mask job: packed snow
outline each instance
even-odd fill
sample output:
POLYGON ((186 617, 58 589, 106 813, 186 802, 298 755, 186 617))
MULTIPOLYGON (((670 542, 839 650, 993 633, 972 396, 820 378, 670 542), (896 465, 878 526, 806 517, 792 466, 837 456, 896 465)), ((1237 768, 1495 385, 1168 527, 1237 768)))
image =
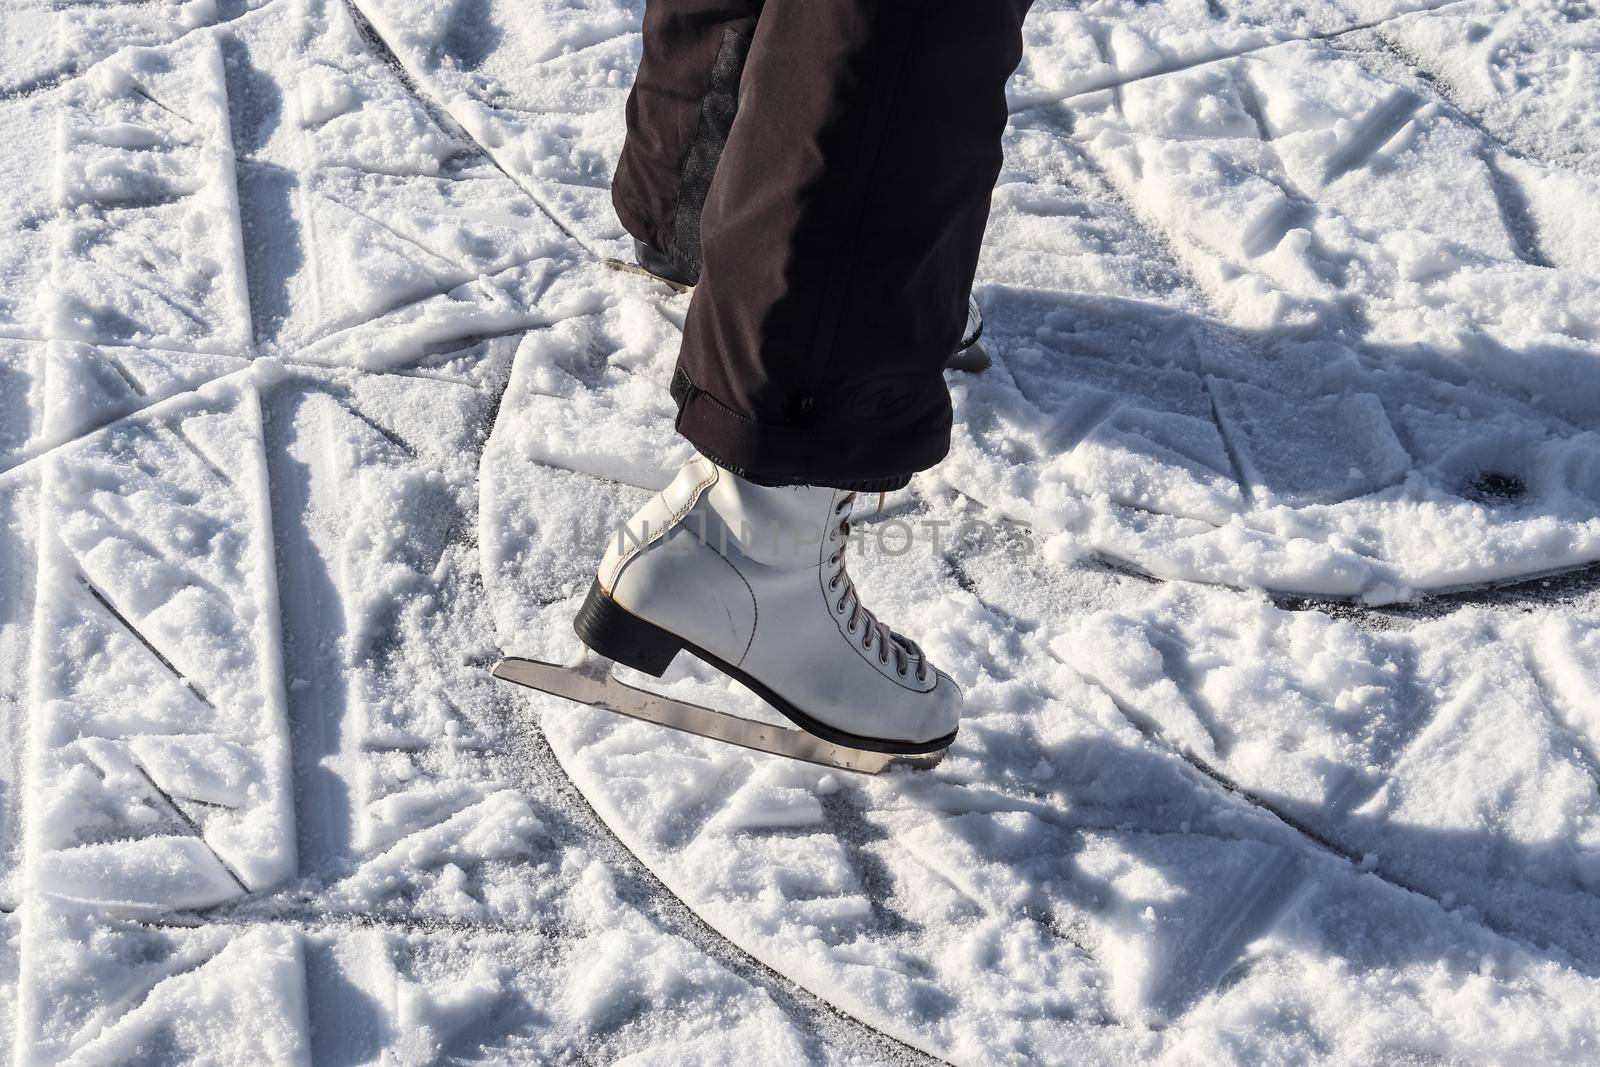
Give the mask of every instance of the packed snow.
MULTIPOLYGON (((600 264, 626 247, 607 195, 639 44, 640 0, 221 0, 119 5, 15 0, 0 35, 0 870, 0 1056, 18 1064, 219 1063, 1595 1063, 1600 1043, 1600 12, 1587 0, 1109 0, 1035 3, 977 286, 993 368, 949 377, 957 415, 950 459, 864 514, 851 565, 869 604, 964 686, 968 710, 956 745, 936 770, 865 778, 765 757, 504 687, 487 675, 499 654, 575 657, 570 621, 609 533, 686 459, 666 390, 689 297, 600 264)), ((659 687, 756 718, 772 713, 704 666, 682 657, 659 687)))

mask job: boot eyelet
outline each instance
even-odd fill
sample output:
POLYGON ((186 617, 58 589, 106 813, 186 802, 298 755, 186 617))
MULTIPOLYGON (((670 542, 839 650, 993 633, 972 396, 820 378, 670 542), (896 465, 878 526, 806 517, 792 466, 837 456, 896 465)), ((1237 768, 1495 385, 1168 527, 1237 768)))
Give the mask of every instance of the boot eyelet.
POLYGON ((908 668, 903 666, 897 669, 897 673, 900 678, 906 678, 908 674, 908 668))
POLYGON ((862 643, 862 649, 870 649, 872 642, 873 631, 868 630, 863 634, 862 643))
POLYGON ((828 587, 831 591, 837 589, 840 580, 836 574, 828 583, 828 587))
POLYGON ((852 619, 848 625, 847 630, 849 634, 854 635, 857 630, 857 624, 855 619, 852 619))
POLYGON ((845 610, 845 601, 842 597, 835 605, 835 612, 842 614, 845 610))
POLYGON ((880 655, 880 665, 887 666, 889 662, 889 659, 887 655, 880 655))

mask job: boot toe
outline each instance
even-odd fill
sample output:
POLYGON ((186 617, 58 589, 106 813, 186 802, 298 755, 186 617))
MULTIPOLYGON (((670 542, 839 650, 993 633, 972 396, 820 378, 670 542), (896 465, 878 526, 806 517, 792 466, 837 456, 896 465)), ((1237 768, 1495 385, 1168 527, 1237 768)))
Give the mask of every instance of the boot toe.
POLYGON ((944 672, 933 669, 936 678, 935 687, 925 696, 930 709, 925 721, 928 740, 945 736, 956 731, 963 707, 964 697, 958 685, 944 672))

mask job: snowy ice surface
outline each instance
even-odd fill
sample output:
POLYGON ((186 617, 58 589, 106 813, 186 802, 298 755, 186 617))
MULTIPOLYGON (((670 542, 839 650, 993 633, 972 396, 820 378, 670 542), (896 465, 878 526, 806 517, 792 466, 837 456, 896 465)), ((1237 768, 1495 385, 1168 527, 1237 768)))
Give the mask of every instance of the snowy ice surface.
MULTIPOLYGON (((607 197, 643 7, 623 0, 228 0, 109 5, 17 0, 0 39, 0 900, 0 1057, 19 1064, 588 1062, 1591 1063, 1600 1057, 1600 57, 1600 14, 1588 0, 1037 1, 978 282, 994 369, 951 378, 957 426, 951 458, 869 516, 855 570, 871 604, 963 684, 969 709, 951 755, 936 771, 867 780, 764 758, 498 686, 485 670, 500 653, 575 655, 569 623, 607 532, 686 457, 665 393, 688 299, 598 265, 625 245, 607 197)), ((756 701, 685 658, 662 683, 685 696, 760 716, 756 701)))

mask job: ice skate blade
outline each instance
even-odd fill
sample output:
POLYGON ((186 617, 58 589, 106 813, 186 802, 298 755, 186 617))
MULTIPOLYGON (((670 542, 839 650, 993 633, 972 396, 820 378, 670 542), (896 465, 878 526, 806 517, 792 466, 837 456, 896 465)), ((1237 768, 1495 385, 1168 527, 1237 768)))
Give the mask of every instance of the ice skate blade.
POLYGON ((902 755, 867 751, 836 744, 802 731, 747 719, 636 688, 611 677, 611 661, 591 656, 570 667, 530 659, 507 657, 498 662, 491 673, 497 678, 535 690, 683 732, 770 754, 846 771, 876 775, 897 767, 928 769, 942 761, 944 750, 918 755, 902 755))
POLYGON ((607 268, 624 273, 637 275, 657 282, 680 294, 692 292, 693 287, 655 274, 637 264, 614 258, 604 258, 601 263, 607 268))
POLYGON ((983 342, 978 340, 955 352, 945 363, 945 369, 976 374, 989 369, 992 365, 992 360, 983 342))

